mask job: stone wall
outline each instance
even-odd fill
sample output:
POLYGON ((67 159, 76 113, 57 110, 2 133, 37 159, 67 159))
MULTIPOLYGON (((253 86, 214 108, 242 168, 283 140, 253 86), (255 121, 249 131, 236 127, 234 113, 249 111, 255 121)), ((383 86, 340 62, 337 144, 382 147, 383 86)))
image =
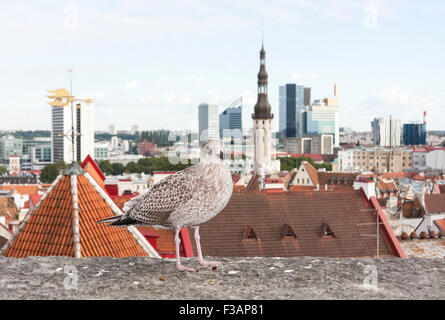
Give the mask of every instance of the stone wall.
POLYGON ((211 267, 200 267, 195 258, 183 259, 184 265, 198 267, 198 273, 185 273, 176 271, 174 260, 169 259, 161 260, 150 258, 126 258, 122 259, 102 258, 77 259, 62 257, 34 257, 19 259, 0 257, 0 299, 249 299, 445 299, 445 259, 396 258, 376 259, 338 259, 303 257, 295 258, 239 258, 223 259, 224 263, 213 271, 211 267))

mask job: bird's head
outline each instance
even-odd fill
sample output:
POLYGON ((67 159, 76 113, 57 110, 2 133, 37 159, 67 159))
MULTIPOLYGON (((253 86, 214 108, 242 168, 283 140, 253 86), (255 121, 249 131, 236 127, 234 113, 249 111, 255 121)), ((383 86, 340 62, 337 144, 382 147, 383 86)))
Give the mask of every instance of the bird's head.
POLYGON ((222 161, 223 157, 224 153, 223 154, 224 147, 222 141, 214 139, 212 139, 205 142, 201 145, 201 160, 208 160, 221 159, 222 161))

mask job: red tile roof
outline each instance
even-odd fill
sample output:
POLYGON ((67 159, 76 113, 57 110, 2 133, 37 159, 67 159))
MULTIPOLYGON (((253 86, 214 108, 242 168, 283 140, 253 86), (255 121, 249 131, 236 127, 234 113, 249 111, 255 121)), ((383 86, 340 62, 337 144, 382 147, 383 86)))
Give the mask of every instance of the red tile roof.
POLYGON ((40 201, 42 197, 42 195, 34 194, 29 197, 30 199, 30 201, 33 207, 37 206, 37 205, 40 201))
POLYGON ((306 161, 302 163, 306 169, 314 185, 315 185, 319 184, 318 177, 318 173, 316 169, 308 162, 306 162, 306 161))
POLYGON ((0 190, 9 190, 13 192, 14 191, 17 193, 22 194, 26 194, 30 195, 37 194, 40 188, 40 185, 36 184, 30 185, 16 185, 13 184, 9 185, 0 185, 0 190))
POLYGON ((441 219, 439 220, 440 219, 434 221, 434 222, 440 230, 440 231, 445 232, 445 219, 441 219))
POLYGON ((445 194, 440 193, 442 194, 425 194, 425 208, 428 214, 437 213, 441 213, 445 212, 445 194))
MULTIPOLYGON (((376 235, 375 215, 368 206, 369 204, 361 191, 351 191, 334 193, 327 192, 299 193, 290 192, 275 194, 268 194, 263 192, 234 194, 225 209, 219 215, 200 226, 201 243, 204 255, 227 257, 234 256, 302 256, 352 257, 374 256, 376 252, 376 239, 366 235, 376 235), (251 228, 259 240, 243 241, 243 234, 247 226, 251 228), (295 234, 296 239, 283 239, 282 232, 284 225, 288 225, 295 234), (323 223, 329 226, 334 236, 321 236, 323 223)), ((380 233, 380 254, 384 256, 395 255, 385 236, 380 233)), ((196 253, 195 241, 192 242, 196 253)))
MULTIPOLYGON (((11 240, 11 244, 4 254, 9 257, 43 256, 74 256, 73 217, 73 197, 71 191, 71 185, 70 176, 65 175, 58 182, 51 191, 42 201, 34 212, 30 214, 19 233, 11 240)), ((79 217, 80 251, 82 257, 107 256, 114 257, 147 256, 147 252, 140 246, 127 228, 119 228, 109 227, 105 224, 97 224, 95 222, 115 215, 110 207, 82 173, 77 178, 79 217)))
POLYGON ((101 170, 95 162, 91 157, 92 156, 88 155, 87 156, 84 160, 81 165, 82 168, 91 175, 100 186, 104 189, 105 187, 104 180, 105 182, 105 176, 101 170))

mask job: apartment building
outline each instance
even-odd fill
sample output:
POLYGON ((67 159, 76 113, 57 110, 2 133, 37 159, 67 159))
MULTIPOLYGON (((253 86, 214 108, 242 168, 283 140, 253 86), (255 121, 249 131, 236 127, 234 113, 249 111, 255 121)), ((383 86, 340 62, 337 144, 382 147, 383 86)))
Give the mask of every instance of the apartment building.
POLYGON ((401 172, 401 171, 413 169, 413 151, 408 149, 386 149, 382 148, 364 149, 343 150, 339 151, 339 165, 340 171, 368 171, 391 172, 401 172), (348 158, 348 161, 341 161, 348 158))

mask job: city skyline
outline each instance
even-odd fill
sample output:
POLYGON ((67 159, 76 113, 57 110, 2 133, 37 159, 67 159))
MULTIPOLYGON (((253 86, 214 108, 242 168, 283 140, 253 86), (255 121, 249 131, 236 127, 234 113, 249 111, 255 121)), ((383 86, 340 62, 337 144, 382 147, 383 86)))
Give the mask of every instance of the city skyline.
MULTIPOLYGON (((3 114, 2 129, 51 129, 50 110, 45 96, 47 88, 68 88, 68 68, 73 68, 73 94, 80 97, 92 97, 94 101, 96 130, 104 130, 113 123, 119 131, 138 123, 141 130, 166 129, 197 129, 197 106, 202 103, 217 104, 222 111, 239 96, 243 96, 243 127, 251 128, 250 118, 256 99, 257 54, 263 25, 269 77, 269 100, 274 114, 279 115, 278 87, 290 83, 312 87, 312 99, 321 99, 333 95, 333 83, 339 84, 339 125, 363 131, 370 131, 370 119, 391 115, 403 122, 421 121, 424 109, 428 112, 428 130, 443 130, 441 119, 445 117, 443 106, 444 93, 440 81, 444 72, 441 53, 445 46, 440 33, 445 5, 437 1, 341 1, 333 2, 282 1, 217 5, 195 1, 167 4, 154 2, 146 5, 136 0, 130 5, 118 1, 111 5, 101 2, 90 4, 75 1, 63 5, 52 1, 37 1, 26 5, 10 4, 0 13, 5 50, 1 71, 9 77, 2 77, 0 85, 4 98, 0 105, 3 114), (297 41, 287 41, 292 36, 297 41)), ((277 132, 279 118, 275 117, 273 127, 277 132)))

